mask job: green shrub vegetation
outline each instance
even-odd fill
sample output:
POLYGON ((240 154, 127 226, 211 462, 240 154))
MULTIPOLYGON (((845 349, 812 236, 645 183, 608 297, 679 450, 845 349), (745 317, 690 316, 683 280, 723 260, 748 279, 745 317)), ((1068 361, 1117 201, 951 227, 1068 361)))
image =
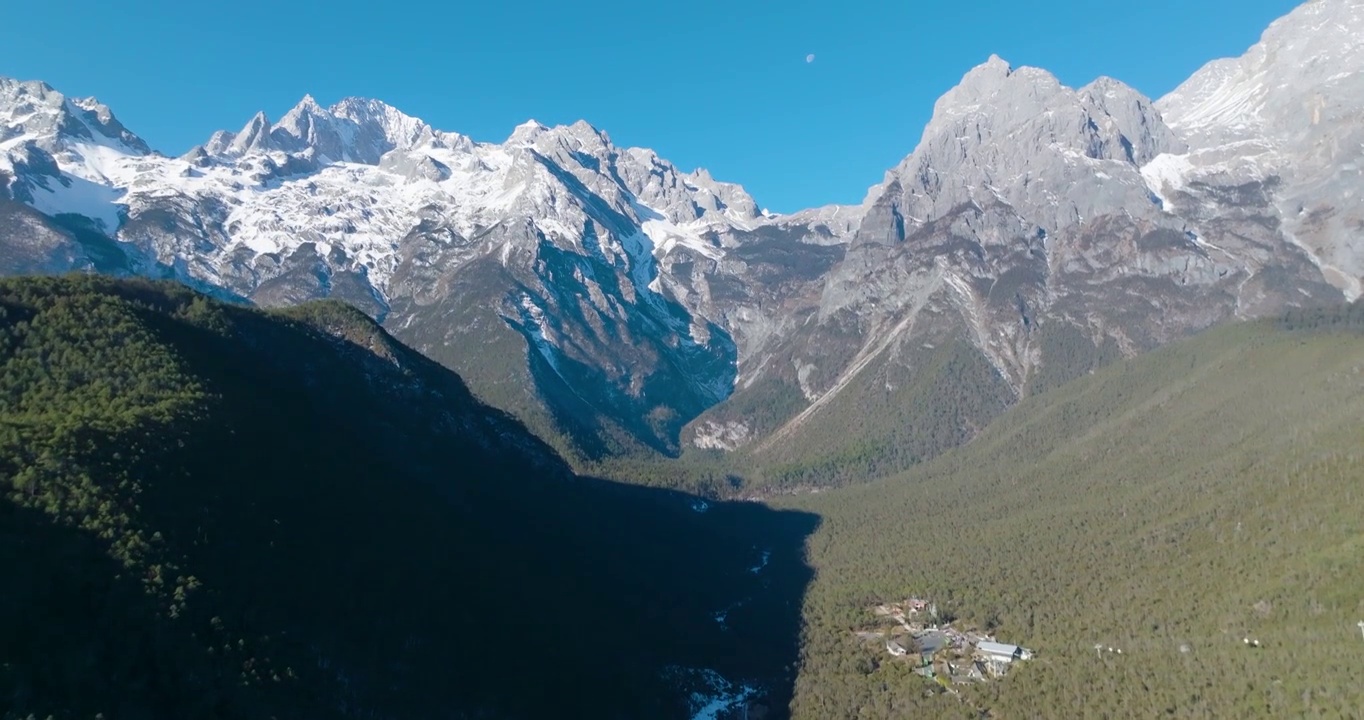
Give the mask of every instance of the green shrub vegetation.
POLYGON ((974 441, 902 475, 861 486, 778 500, 777 505, 819 513, 824 520, 808 546, 816 577, 806 598, 802 666, 791 710, 799 718, 1031 717, 1357 717, 1364 699, 1356 671, 1364 654, 1364 554, 1364 306, 1303 312, 1278 321, 1229 325, 1028 398, 1001 417, 974 441), (996 636, 1035 649, 1039 655, 996 683, 959 687, 960 697, 940 692, 877 646, 860 643, 850 632, 870 622, 869 605, 912 595, 932 598, 966 625, 997 625, 996 636), (1123 654, 1095 653, 1094 644, 1123 649, 1123 654))
MULTIPOLYGON (((702 492, 723 486, 705 479, 718 475, 742 478, 743 492, 770 495, 849 485, 898 473, 967 443, 1018 400, 1017 394, 971 341, 949 337, 886 353, 854 376, 826 405, 787 428, 782 428, 810 404, 795 387, 768 375, 729 399, 715 419, 744 422, 756 440, 727 456, 717 457, 691 450, 681 464, 664 462, 651 469, 647 458, 632 458, 624 472, 611 460, 592 467, 613 476, 655 483, 657 478, 677 477, 687 488, 702 492)), ((1123 358, 1112 338, 1098 345, 1079 328, 1062 321, 1036 325, 1036 342, 1042 361, 1021 391, 1025 397, 1045 392, 1123 358)))
POLYGON ((1012 391, 980 352, 963 340, 955 340, 909 352, 910 363, 884 362, 873 364, 850 382, 830 404, 819 410, 788 436, 755 446, 735 460, 753 484, 775 490, 846 485, 897 472, 966 442, 1002 412, 1012 400, 1012 391))

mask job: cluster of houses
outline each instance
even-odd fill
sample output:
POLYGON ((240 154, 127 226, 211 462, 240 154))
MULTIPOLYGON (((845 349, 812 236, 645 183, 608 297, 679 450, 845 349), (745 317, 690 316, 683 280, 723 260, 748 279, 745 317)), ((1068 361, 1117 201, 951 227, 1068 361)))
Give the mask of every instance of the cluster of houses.
POLYGON ((857 633, 863 639, 883 639, 886 650, 892 656, 918 662, 915 672, 944 684, 982 681, 1004 676, 1015 663, 1033 658, 1032 651, 1017 645, 999 642, 991 635, 955 629, 951 624, 937 625, 937 609, 932 603, 918 598, 910 598, 904 602, 879 605, 872 610, 886 628, 879 631, 857 633))

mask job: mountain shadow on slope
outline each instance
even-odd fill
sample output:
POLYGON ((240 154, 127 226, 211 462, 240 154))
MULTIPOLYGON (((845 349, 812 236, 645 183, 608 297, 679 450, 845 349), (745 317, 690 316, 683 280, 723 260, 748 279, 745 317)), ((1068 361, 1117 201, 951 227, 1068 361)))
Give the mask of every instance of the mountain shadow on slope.
POLYGON ((0 603, 0 717, 177 717, 376 718, 687 717, 716 692, 750 686, 771 717, 784 715, 793 688, 803 592, 811 576, 802 550, 815 516, 744 503, 706 503, 697 497, 574 476, 553 452, 507 416, 478 403, 457 376, 396 342, 357 310, 332 302, 267 313, 219 303, 172 284, 90 277, 12 279, 0 283, 0 566, 7 591, 0 603))
POLYGON ((569 458, 594 461, 611 455, 677 455, 680 428, 731 392, 737 370, 737 348, 727 330, 692 317, 672 296, 650 288, 643 277, 622 277, 626 270, 593 245, 581 252, 560 247, 540 237, 530 261, 518 254, 508 264, 492 256, 464 262, 464 244, 434 244, 400 267, 402 279, 393 295, 386 325, 400 339, 457 372, 489 402, 518 416, 569 458), (437 269, 459 265, 458 274, 442 275, 437 269))

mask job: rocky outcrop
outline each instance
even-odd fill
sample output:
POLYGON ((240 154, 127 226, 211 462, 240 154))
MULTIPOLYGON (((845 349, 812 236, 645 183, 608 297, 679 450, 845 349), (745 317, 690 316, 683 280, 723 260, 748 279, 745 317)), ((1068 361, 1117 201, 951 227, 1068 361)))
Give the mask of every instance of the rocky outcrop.
POLYGON ((892 395, 912 377, 941 372, 941 382, 963 382, 928 357, 946 344, 968 342, 1004 383, 999 386, 976 374, 969 383, 980 388, 949 443, 936 438, 899 439, 895 428, 862 427, 858 442, 880 447, 914 445, 911 461, 965 438, 1013 400, 1091 370, 1102 358, 1137 353, 1230 318, 1254 316, 1297 305, 1340 301, 1341 296, 1276 217, 1274 183, 1214 184, 1174 195, 1157 181, 1169 163, 1190 153, 1188 141, 1165 121, 1155 104, 1116 80, 1102 78, 1081 89, 1066 88, 1043 69, 1013 67, 992 56, 939 101, 917 149, 873 188, 845 256, 828 274, 816 310, 771 353, 768 382, 744 388, 699 419, 692 442, 710 448, 720 437, 761 439, 751 447, 759 457, 789 457, 839 431, 819 418, 853 417, 839 405, 869 406, 878 393, 892 395), (801 398, 794 411, 765 417, 753 407, 781 405, 772 398, 801 398))
POLYGON ((1334 286, 1355 299, 1364 289, 1364 216, 1359 200, 1364 194, 1364 103, 1364 5, 1354 0, 1311 0, 1271 25, 1259 41, 1242 56, 1211 62, 1157 104, 1171 126, 1188 144, 1188 151, 1157 159, 1148 170, 1149 178, 1170 200, 1173 211, 1219 230, 1224 218, 1244 214, 1246 206, 1256 208, 1257 220, 1236 225, 1255 238, 1286 239, 1301 248, 1334 286), (1266 222, 1278 226, 1266 231, 1266 222))

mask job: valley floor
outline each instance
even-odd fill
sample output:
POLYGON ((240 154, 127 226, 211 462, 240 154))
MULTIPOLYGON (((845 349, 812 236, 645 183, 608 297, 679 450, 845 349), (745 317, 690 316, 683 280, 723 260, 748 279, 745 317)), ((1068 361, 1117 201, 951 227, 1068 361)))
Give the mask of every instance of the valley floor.
POLYGON ((902 476, 825 493, 777 498, 772 504, 819 514, 823 519, 807 550, 816 575, 804 602, 806 629, 792 712, 798 718, 967 717, 987 709, 992 717, 1355 717, 1364 700, 1354 669, 1364 654, 1364 555, 1364 341, 1357 308, 1340 313, 1223 327, 1023 402, 968 445, 902 476), (1039 655, 997 683, 958 686, 949 694, 852 632, 874 622, 873 605, 913 593, 936 599, 943 612, 1035 649, 1039 655))
POLYGON ((362 313, 335 302, 267 312, 216 303, 174 284, 92 277, 0 279, 0 720, 91 718, 274 718, 292 720, 454 717, 503 719, 557 717, 688 719, 700 712, 788 707, 797 659, 801 603, 810 575, 802 550, 817 518, 752 503, 707 503, 678 491, 622 485, 575 474, 510 417, 476 401, 457 376, 390 338, 362 313))
MULTIPOLYGON (((0 600, 0 718, 53 717, 372 717, 423 717, 438 705, 496 718, 555 716, 765 718, 1034 717, 1356 717, 1364 699, 1354 671, 1364 653, 1364 305, 1221 327, 1022 401, 966 445, 895 477, 823 492, 736 503, 576 476, 516 422, 476 401, 457 377, 390 338, 360 313, 332 302, 267 313, 215 303, 169 284, 90 277, 0 281, 0 566, 9 591, 0 600), (964 649, 996 637, 1037 652, 995 682, 973 682, 964 649), (906 647, 879 626, 898 612, 919 647, 906 647), (930 674, 909 653, 955 644, 960 653, 935 653, 930 674)), ((672 471, 727 486, 724 467, 671 465, 639 479, 678 482, 672 471)))

